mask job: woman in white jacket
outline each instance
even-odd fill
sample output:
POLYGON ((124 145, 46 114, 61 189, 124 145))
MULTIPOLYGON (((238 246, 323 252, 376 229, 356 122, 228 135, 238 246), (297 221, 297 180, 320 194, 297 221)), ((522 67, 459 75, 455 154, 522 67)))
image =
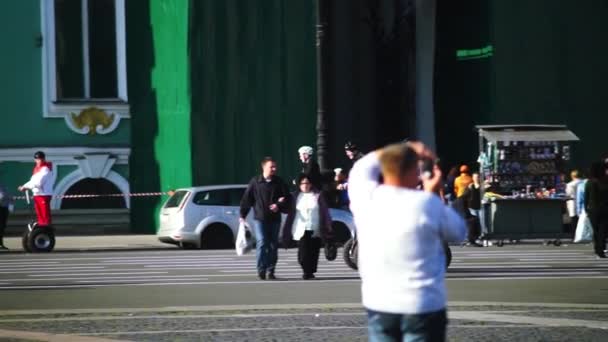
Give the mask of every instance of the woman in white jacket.
POLYGON ((317 270, 320 249, 323 244, 329 242, 331 238, 331 220, 328 207, 323 195, 318 190, 313 187, 310 178, 303 174, 297 178, 298 191, 293 196, 290 207, 283 229, 282 237, 284 246, 288 246, 294 240, 298 241, 298 259, 303 271, 303 279, 307 280, 315 278, 314 274, 317 270))
POLYGON ((35 164, 32 176, 28 182, 18 188, 21 191, 31 190, 33 194, 34 203, 37 216, 37 222, 38 226, 50 226, 52 223, 50 206, 50 202, 52 198, 53 192, 52 163, 46 161, 45 154, 41 151, 39 151, 34 154, 35 164))

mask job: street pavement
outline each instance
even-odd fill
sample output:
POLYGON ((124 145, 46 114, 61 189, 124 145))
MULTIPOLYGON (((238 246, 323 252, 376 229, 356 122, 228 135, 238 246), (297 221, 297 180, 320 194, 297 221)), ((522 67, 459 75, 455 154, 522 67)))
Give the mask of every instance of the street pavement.
MULTIPOLYGON (((366 341, 365 317, 360 302, 360 283, 357 273, 349 269, 339 258, 331 262, 321 259, 317 280, 303 281, 294 250, 281 250, 277 271, 278 281, 261 281, 256 279, 253 254, 237 257, 233 251, 186 251, 164 246, 147 245, 144 250, 114 246, 114 250, 107 245, 101 251, 75 253, 67 247, 61 252, 46 254, 0 253, 0 341, 72 340, 200 341, 366 341)), ((563 245, 559 247, 525 244, 512 246, 483 248, 465 248, 453 246, 454 259, 447 275, 449 296, 449 341, 608 341, 608 261, 594 259, 589 245, 563 245)))

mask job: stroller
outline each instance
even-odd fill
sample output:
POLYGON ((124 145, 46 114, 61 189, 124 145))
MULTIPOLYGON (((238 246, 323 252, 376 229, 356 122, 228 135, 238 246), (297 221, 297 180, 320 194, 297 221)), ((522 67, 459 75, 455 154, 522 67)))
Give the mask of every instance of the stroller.
POLYGON ((39 226, 36 217, 35 211, 31 205, 30 195, 29 191, 25 191, 26 201, 31 210, 32 217, 27 226, 27 228, 22 237, 22 246, 25 251, 29 253, 50 252, 52 251, 55 245, 55 232, 53 226, 39 226))

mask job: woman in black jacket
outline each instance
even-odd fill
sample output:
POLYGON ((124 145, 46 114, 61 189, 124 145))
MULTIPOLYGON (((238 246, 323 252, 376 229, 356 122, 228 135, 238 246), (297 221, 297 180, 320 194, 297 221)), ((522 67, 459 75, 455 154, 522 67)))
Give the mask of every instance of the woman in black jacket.
POLYGON ((318 190, 314 188, 309 177, 303 174, 297 177, 296 182, 298 189, 293 195, 287 217, 284 225, 282 231, 283 242, 284 246, 289 246, 292 240, 298 241, 298 261, 302 268, 303 272, 303 279, 307 280, 315 278, 314 274, 317 270, 320 249, 323 244, 331 240, 332 235, 331 220, 328 207, 324 198, 318 190))

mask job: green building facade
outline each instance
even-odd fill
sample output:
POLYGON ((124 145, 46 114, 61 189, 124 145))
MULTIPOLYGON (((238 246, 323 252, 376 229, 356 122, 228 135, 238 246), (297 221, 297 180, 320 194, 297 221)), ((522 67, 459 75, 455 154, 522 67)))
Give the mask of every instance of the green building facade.
MULTIPOLYGON (((290 179, 298 168, 297 146, 315 143, 315 69, 314 10, 312 2, 273 1, 95 0, 26 0, 10 2, 0 16, 2 27, 0 39, 11 51, 0 56, 0 66, 4 79, 2 124, 0 128, 0 180, 10 188, 16 188, 30 177, 34 151, 43 150, 55 165, 56 195, 83 193, 124 193, 124 202, 53 200, 53 209, 80 208, 127 207, 130 213, 132 232, 153 233, 157 225, 158 210, 166 196, 128 197, 130 193, 161 192, 185 186, 222 183, 243 183, 259 171, 259 160, 266 155, 277 158, 281 174, 290 179)), ((17 201, 17 208, 24 208, 25 202, 17 201)))

